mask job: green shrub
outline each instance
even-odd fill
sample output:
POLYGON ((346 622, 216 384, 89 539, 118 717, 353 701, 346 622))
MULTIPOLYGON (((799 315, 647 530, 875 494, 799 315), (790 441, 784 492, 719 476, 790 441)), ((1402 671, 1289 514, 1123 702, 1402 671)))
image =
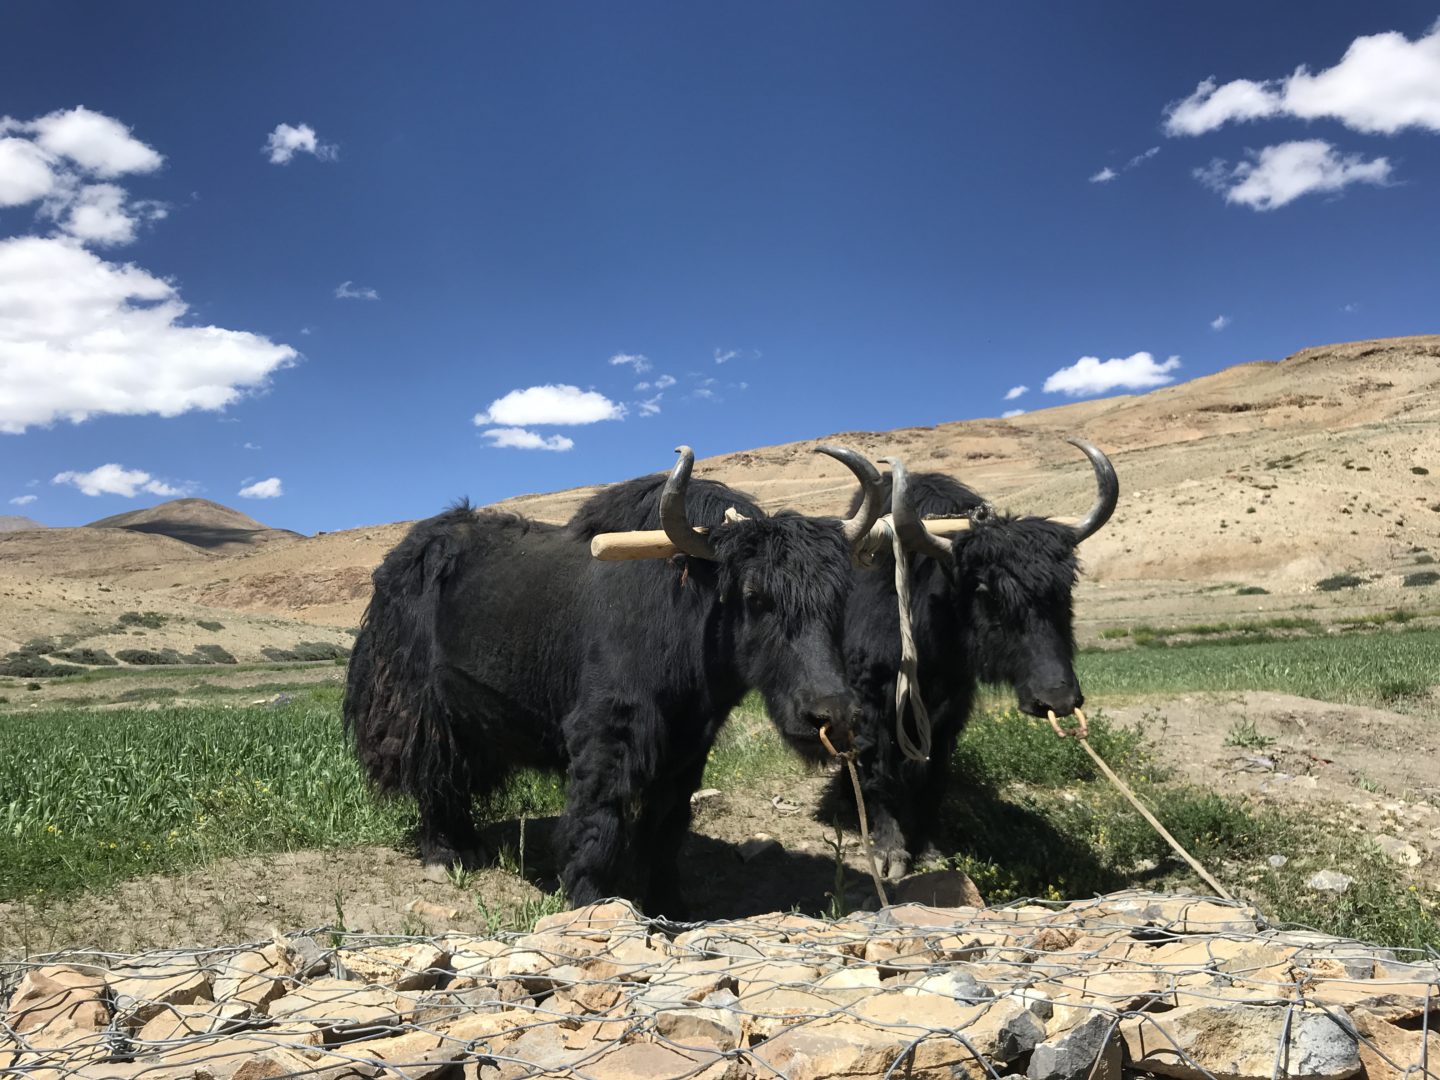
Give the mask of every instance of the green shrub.
POLYGON ((1405 576, 1402 583, 1406 587, 1428 586, 1440 581, 1440 574, 1435 571, 1419 571, 1405 576))
POLYGON ((76 663, 94 666, 116 666, 117 662, 110 654, 103 650, 85 647, 54 652, 53 656, 76 663))
POLYGON ((146 666, 178 665, 185 663, 185 658, 172 648, 167 648, 159 651, 144 649, 136 649, 118 650, 115 654, 116 658, 128 664, 146 666))
POLYGON ((195 654, 204 658, 199 662, 219 664, 237 664, 236 658, 219 644, 204 644, 196 647, 195 654))
POLYGON ((1316 582, 1315 587, 1318 591, 1330 592, 1357 587, 1364 583, 1364 579, 1353 574, 1336 574, 1316 582))
POLYGON ((19 652, 12 652, 0 664, 0 675, 5 675, 25 678, 46 677, 63 677, 82 673, 84 669, 72 665, 52 663, 41 656, 19 652))
POLYGON ((57 646, 50 638, 36 638, 28 641, 19 647, 17 652, 25 655, 42 656, 52 653, 57 646))
POLYGON ((294 651, 272 647, 266 647, 261 650, 263 656, 272 661, 277 662, 296 662, 301 659, 294 651))
POLYGON ((123 626, 139 626, 151 629, 159 629, 168 621, 168 617, 155 611, 137 612, 132 611, 123 613, 118 617, 118 623, 123 626))
POLYGON ((223 624, 216 621, 201 620, 197 620, 197 625, 206 631, 216 632, 224 629, 223 624))
POLYGON ((1236 591, 1236 595, 1269 595, 1269 590, 1260 586, 1249 585, 1240 587, 1236 591))
POLYGON ((349 656, 350 650, 342 646, 323 642, 305 642, 301 641, 294 649, 295 653, 303 660, 312 661, 341 659, 349 656))

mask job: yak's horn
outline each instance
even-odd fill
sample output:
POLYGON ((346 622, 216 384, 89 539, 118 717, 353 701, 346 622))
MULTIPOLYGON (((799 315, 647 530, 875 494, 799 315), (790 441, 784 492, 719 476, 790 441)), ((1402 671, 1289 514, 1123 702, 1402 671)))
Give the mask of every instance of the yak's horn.
POLYGON ((1098 490, 1096 499, 1089 513, 1074 529, 1077 544, 1091 536, 1107 523, 1116 508, 1119 495, 1118 479, 1112 463, 1102 451, 1085 440, 1078 438, 1070 438, 1066 441, 1079 448, 1090 460, 1094 469, 1098 490))
POLYGON ((909 499, 908 486, 908 475, 902 460, 897 457, 887 458, 892 470, 892 487, 891 512, 894 528, 904 547, 908 550, 942 560, 950 558, 952 550, 952 540, 931 533, 923 521, 916 513, 909 499))
POLYGON ((882 478, 877 468, 866 457, 852 450, 826 445, 815 446, 815 452, 827 455, 846 465, 857 477, 861 484, 863 498, 862 505, 853 516, 844 522, 843 531, 845 538, 852 548, 857 550, 884 511, 884 494, 882 478))
POLYGON ((686 494, 695 456, 689 446, 682 445, 675 449, 680 456, 664 486, 661 498, 660 513, 663 530, 677 550, 691 556, 708 560, 717 558, 713 548, 706 537, 695 532, 688 519, 686 508, 686 494))

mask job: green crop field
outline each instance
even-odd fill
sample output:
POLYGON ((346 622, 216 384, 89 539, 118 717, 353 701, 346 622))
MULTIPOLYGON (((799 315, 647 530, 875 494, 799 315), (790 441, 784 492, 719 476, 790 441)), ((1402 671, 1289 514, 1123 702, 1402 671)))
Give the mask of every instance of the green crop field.
MULTIPOLYGON (((220 698, 190 707, 0 711, 0 901, 72 895, 134 877, 203 866, 220 858, 266 852, 376 844, 406 848, 414 807, 372 798, 340 733, 338 686, 295 685, 274 705, 237 705, 220 698)), ((1081 896, 1125 886, 1160 887, 1195 884, 1167 848, 1096 773, 1079 748, 1007 709, 996 694, 959 743, 952 796, 941 812, 955 864, 966 870, 994 902, 1028 896, 1081 896)), ((1096 715, 1091 744, 1134 784, 1175 834, 1225 880, 1244 880, 1247 893, 1275 917, 1394 944, 1440 946, 1432 896, 1401 878, 1395 868, 1347 837, 1330 836, 1314 820, 1266 811, 1170 780, 1138 731, 1117 728, 1096 715), (1315 866, 1348 866, 1359 884, 1339 900, 1309 897, 1297 884, 1315 866), (1255 872, 1275 850, 1307 853, 1284 868, 1255 872)), ((1412 704, 1437 681, 1440 631, 1415 631, 1084 653, 1079 662, 1091 700, 1210 690, 1271 689, 1342 702, 1412 704)), ((705 783, 742 794, 758 781, 803 771, 765 725, 759 705, 749 700, 718 742, 705 783)), ((563 802, 559 779, 526 774, 482 813, 502 819, 555 813, 563 802)))

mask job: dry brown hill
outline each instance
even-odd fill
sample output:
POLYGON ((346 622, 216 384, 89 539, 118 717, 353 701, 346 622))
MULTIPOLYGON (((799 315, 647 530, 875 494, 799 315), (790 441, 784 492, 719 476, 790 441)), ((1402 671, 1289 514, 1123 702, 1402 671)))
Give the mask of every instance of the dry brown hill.
POLYGON ((0 532, 21 531, 44 529, 46 526, 27 517, 10 515, 0 515, 0 532))
POLYGON ((201 548, 227 554, 235 554, 262 544, 299 539, 302 535, 291 531, 272 529, 237 510, 209 500, 198 498, 179 498, 146 508, 112 516, 91 523, 87 528, 122 529, 133 532, 167 536, 201 548))
MULTIPOLYGON (((876 459, 899 454, 912 469, 948 471, 1009 509, 1064 517, 1081 514, 1094 494, 1089 465, 1062 437, 1079 433, 1111 453, 1122 483, 1122 499, 1114 520, 1081 551, 1088 571, 1078 606, 1082 628, 1135 619, 1170 619, 1343 606, 1346 611, 1377 610, 1397 604, 1440 606, 1440 588, 1401 588, 1404 576, 1440 550, 1440 345, 1440 335, 1370 341, 1306 349, 1282 361, 1251 362, 1159 390, 1043 409, 1011 419, 984 419, 884 432, 845 432, 701 460, 696 471, 752 493, 768 506, 839 514, 849 500, 854 483, 839 464, 810 452, 822 440, 851 445, 876 459), (1316 593, 1315 583, 1329 574, 1362 571, 1366 585, 1343 593, 1316 593), (1263 585, 1271 595, 1240 597, 1230 585, 1263 585)), ((289 634, 297 622, 352 628, 368 599, 371 570, 409 527, 399 522, 273 543, 204 549, 163 536, 89 528, 0 535, 0 577, 20 571, 34 603, 59 611, 65 603, 46 600, 46 579, 100 580, 154 606, 167 603, 278 620, 289 634)), ((499 505, 547 521, 563 521, 594 488, 516 497, 499 505)), ((19 633, 20 616, 0 620, 0 644, 19 633)))

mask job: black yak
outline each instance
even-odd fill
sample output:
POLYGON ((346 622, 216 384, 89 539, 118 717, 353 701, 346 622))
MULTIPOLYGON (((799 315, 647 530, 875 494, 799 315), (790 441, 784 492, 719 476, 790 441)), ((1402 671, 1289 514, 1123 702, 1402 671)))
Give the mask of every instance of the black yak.
POLYGON ((862 718, 855 730, 864 793, 882 871, 893 879, 905 875, 914 857, 933 858, 932 831, 945 789, 955 742, 972 709, 978 682, 1012 685, 1020 709, 1033 716, 1068 715, 1085 700, 1073 668, 1072 592, 1077 578, 1075 547, 1107 522, 1118 500, 1118 484, 1112 464, 1100 450, 1080 440, 1069 440, 1091 459, 1099 491, 1092 509, 1077 527, 1040 517, 996 515, 977 493, 942 473, 921 473, 911 478, 898 460, 884 483, 895 529, 912 558, 909 579, 919 687, 933 727, 930 760, 916 763, 903 756, 896 732, 895 684, 901 659, 893 556, 887 543, 870 571, 858 572, 847 608, 845 636, 846 671, 861 701, 862 718), (950 539, 930 533, 924 518, 970 518, 971 527, 950 539))
POLYGON ((854 550, 880 514, 880 473, 858 453, 825 448, 858 475, 868 495, 849 521, 766 513, 722 484, 689 481, 694 455, 683 446, 675 470, 616 484, 594 495, 563 528, 462 505, 416 525, 374 573, 374 593, 352 652, 343 719, 369 776, 382 792, 414 795, 419 805, 421 854, 426 866, 474 865, 481 857, 471 800, 493 791, 518 767, 565 770, 568 800, 555 834, 557 863, 568 900, 577 906, 614 894, 637 900, 650 913, 681 917, 676 861, 709 749, 729 712, 752 687, 762 692, 771 718, 787 741, 820 756, 819 729, 827 723, 844 732, 859 714, 845 677, 840 645, 854 550), (588 542, 616 521, 663 527, 679 554, 664 560, 604 562, 591 559, 588 542))

